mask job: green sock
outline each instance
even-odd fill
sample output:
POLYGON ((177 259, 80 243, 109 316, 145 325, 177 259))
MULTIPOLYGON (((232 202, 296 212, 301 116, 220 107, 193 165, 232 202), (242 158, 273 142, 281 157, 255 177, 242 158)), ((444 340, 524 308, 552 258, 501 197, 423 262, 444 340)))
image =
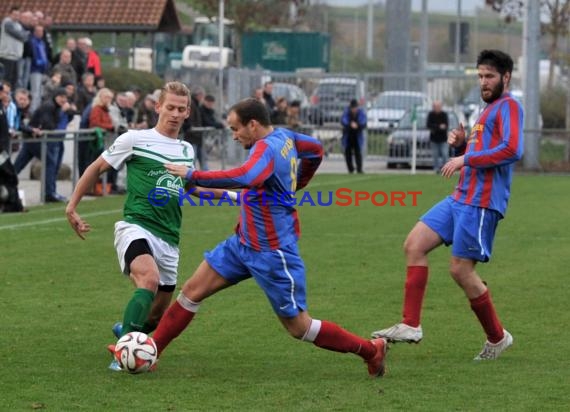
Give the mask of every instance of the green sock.
POLYGON ((124 313, 122 331, 122 335, 134 331, 141 331, 146 321, 152 305, 155 294, 151 291, 147 289, 140 288, 136 289, 131 299, 127 305, 124 313))
POLYGON ((152 324, 152 326, 147 320, 143 325, 142 329, 140 331, 148 335, 156 329, 156 325, 152 324))

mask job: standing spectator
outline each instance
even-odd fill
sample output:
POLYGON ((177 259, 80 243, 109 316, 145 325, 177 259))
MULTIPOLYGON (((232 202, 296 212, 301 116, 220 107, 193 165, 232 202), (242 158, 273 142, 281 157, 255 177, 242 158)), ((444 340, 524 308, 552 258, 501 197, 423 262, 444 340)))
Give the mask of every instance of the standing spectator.
POLYGON ((203 148, 203 132, 198 130, 193 130, 191 129, 203 127, 203 125, 200 106, 205 96, 205 91, 201 86, 197 86, 192 90, 191 97, 191 105, 190 116, 184 123, 182 128, 185 140, 193 145, 196 158, 200 165, 200 170, 207 170, 207 160, 203 148))
POLYGON ((287 129, 298 131, 301 127, 300 115, 301 109, 301 102, 298 100, 293 100, 287 109, 286 124, 287 129))
POLYGON ((349 173, 354 173, 353 154, 356 162, 356 169, 357 173, 363 173, 362 149, 364 142, 364 129, 366 128, 367 120, 365 112, 360 108, 357 99, 352 99, 348 107, 345 109, 341 119, 341 124, 343 129, 342 144, 346 163, 349 173))
POLYGON ((0 62, 4 67, 4 80, 8 81, 11 85, 16 85, 18 80, 18 61, 22 58, 24 49, 24 43, 29 39, 29 33, 23 27, 19 21, 20 12, 18 6, 11 7, 9 15, 3 19, 0 28, 0 62))
MULTIPOLYGON (((96 52, 92 47, 92 41, 89 37, 85 37, 78 40, 78 46, 83 53, 86 57, 86 62, 85 67, 86 71, 94 74, 96 78, 101 77, 102 75, 101 65, 99 56, 96 52)), ((104 85, 101 87, 100 88, 104 87, 104 85)))
POLYGON ((263 90, 263 98, 267 107, 269 113, 271 113, 275 110, 276 106, 276 103, 272 94, 273 90, 273 82, 269 81, 268 81, 264 83, 263 90))
MULTIPOLYGON (((100 128, 105 133, 113 133, 115 129, 110 113, 110 108, 114 95, 112 91, 108 88, 100 89, 93 100, 89 116, 89 128, 100 128)), ((90 142, 87 148, 88 153, 86 157, 87 164, 89 164, 95 160, 102 152, 104 148, 104 143, 94 139, 94 141, 90 142)), ((108 173, 108 182, 116 185, 116 173, 108 173)))
POLYGON ((50 63, 48 59, 47 48, 46 44, 43 38, 44 34, 44 28, 40 25, 36 25, 34 28, 33 34, 30 40, 32 51, 32 56, 30 80, 30 88, 32 97, 31 110, 33 111, 41 104, 43 84, 42 86, 43 77, 48 71, 50 63))
POLYGON ((264 93, 263 88, 259 87, 254 90, 252 94, 252 97, 261 102, 267 107, 266 101, 265 101, 264 97, 264 93))
POLYGON ((422 216, 408 235, 404 245, 407 269, 404 291, 403 320, 394 326, 372 333, 376 337, 382 337, 395 342, 420 342, 423 337, 421 322, 421 310, 428 279, 428 254, 443 244, 452 245, 451 258, 449 266, 452 278, 462 289, 487 338, 481 351, 473 360, 493 360, 513 344, 513 337, 502 325, 498 317, 486 283, 480 278, 474 268, 478 262, 488 262, 491 256, 496 227, 505 214, 510 193, 514 163, 522 157, 524 144, 523 139, 523 110, 520 103, 508 90, 513 68, 513 59, 500 50, 483 50, 476 59, 481 97, 487 104, 468 137, 462 125, 448 134, 448 142, 455 148, 458 155, 447 162, 440 171, 445 178, 451 177, 455 171, 460 171, 459 182, 453 194, 438 203, 422 216))
POLYGON ((85 109, 92 101, 96 94, 97 90, 95 86, 95 77, 92 73, 86 72, 81 77, 81 83, 77 90, 77 99, 76 103, 78 111, 82 114, 85 109))
POLYGON ((72 60, 72 55, 70 50, 64 49, 59 53, 59 61, 53 66, 52 71, 57 70, 62 74, 62 83, 71 83, 77 87, 77 74, 71 62, 72 60))
POLYGON ((207 94, 204 98, 200 107, 202 122, 203 127, 212 127, 217 129, 221 129, 225 127, 224 122, 220 121, 217 114, 215 110, 215 103, 216 101, 214 96, 207 94))
POLYGON ((426 126, 430 131, 430 144, 433 156, 433 170, 439 174, 441 169, 448 159, 449 151, 449 146, 447 143, 448 121, 448 114, 442 110, 442 101, 433 101, 432 110, 429 112, 427 117, 426 126))
MULTIPOLYGON (((18 81, 16 87, 19 88, 28 88, 29 84, 31 64, 32 54, 31 46, 30 42, 26 41, 25 40, 22 58, 18 62, 18 81)), ((34 13, 28 10, 20 14, 20 22, 23 28, 27 31, 28 35, 27 34, 28 39, 32 36, 33 29, 38 23, 34 13)))
POLYGON ((0 92, 0 109, 3 109, 10 132, 12 135, 16 129, 17 131, 19 124, 19 120, 16 103, 12 97, 11 89, 11 85, 7 82, 0 82, 2 85, 2 92, 0 92))
MULTIPOLYGON (((5 111, 0 103, 0 212, 18 212, 25 211, 19 197, 18 188, 18 178, 9 154, 10 148, 10 140, 11 138, 5 111)), ((4 99, 5 92, 2 83, 0 83, 0 99, 4 99)))
MULTIPOLYGON (((86 57, 81 50, 77 46, 77 41, 71 37, 66 40, 66 46, 64 50, 69 50, 71 53, 71 64, 73 67, 76 74, 78 80, 81 79, 85 71, 86 57)), ((56 59, 59 63, 61 57, 57 55, 56 59)))
POLYGON ((147 129, 155 127, 158 120, 158 114, 156 111, 156 104, 158 101, 158 95, 154 94, 148 94, 142 101, 138 110, 137 111, 137 116, 135 124, 135 129, 147 129))
POLYGON ((276 109, 271 112, 271 123, 274 125, 285 125, 287 120, 288 103, 285 97, 282 96, 277 99, 276 105, 276 109))
POLYGON ((50 30, 53 20, 51 16, 45 14, 41 11, 37 11, 34 13, 37 20, 37 25, 41 25, 44 29, 42 39, 44 40, 46 47, 46 52, 49 64, 51 65, 54 61, 53 50, 53 39, 51 35, 50 30))
MULTIPOLYGON (((65 130, 74 113, 70 110, 70 106, 67 100, 67 92, 63 87, 56 90, 54 97, 39 107, 33 114, 30 123, 30 127, 37 129, 39 133, 44 131, 65 130)), ((64 202, 65 198, 56 192, 56 187, 57 177, 63 154, 63 141, 47 142, 46 164, 41 166, 45 168, 46 184, 45 191, 46 193, 45 202, 64 202)), ((25 145, 19 152, 14 165, 18 174, 29 162, 34 157, 41 159, 40 153, 41 147, 38 143, 36 146, 31 146, 24 150, 25 145)), ((51 134, 47 138, 61 138, 65 133, 51 134)))

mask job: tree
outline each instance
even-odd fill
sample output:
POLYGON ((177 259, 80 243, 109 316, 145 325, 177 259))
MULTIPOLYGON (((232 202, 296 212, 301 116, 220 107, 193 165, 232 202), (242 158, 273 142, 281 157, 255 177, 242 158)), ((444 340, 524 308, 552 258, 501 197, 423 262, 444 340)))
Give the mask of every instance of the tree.
MULTIPOLYGON (((540 0, 542 20, 541 29, 542 34, 550 34, 550 43, 548 51, 550 62, 547 86, 551 88, 553 84, 554 72, 554 64, 559 61, 559 42, 561 38, 568 35, 569 31, 570 15, 570 0, 540 0)), ((499 12, 507 22, 521 18, 523 14, 524 1, 520 0, 486 0, 486 4, 491 6, 495 11, 499 12)), ((526 0, 530 2, 535 0, 526 0)))

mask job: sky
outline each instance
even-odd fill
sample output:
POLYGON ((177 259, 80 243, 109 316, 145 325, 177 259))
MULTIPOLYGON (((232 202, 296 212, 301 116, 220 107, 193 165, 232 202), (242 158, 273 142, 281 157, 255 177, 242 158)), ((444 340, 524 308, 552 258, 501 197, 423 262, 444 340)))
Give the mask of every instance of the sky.
MULTIPOLYGON (((428 11, 442 13, 457 14, 457 1, 428 0, 428 11)), ((461 9, 462 15, 473 15, 476 8, 484 6, 486 0, 461 0, 461 9)), ((320 0, 320 2, 328 4, 332 6, 361 6, 367 4, 369 0, 320 0)), ((421 11, 422 0, 412 0, 412 11, 421 11)), ((376 3, 378 0, 372 0, 376 3)))

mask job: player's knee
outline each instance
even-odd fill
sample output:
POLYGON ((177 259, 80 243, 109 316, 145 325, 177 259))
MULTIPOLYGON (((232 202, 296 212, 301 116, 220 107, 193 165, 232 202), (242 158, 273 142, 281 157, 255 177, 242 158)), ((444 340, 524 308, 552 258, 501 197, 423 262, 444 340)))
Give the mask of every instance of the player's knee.
POLYGON ((406 256, 410 256, 423 255, 424 253, 420 246, 421 245, 418 239, 414 236, 409 235, 404 242, 403 247, 404 252, 406 256))
POLYGON ((150 290, 156 293, 158 289, 159 283, 159 276, 156 272, 151 269, 140 271, 135 273, 131 271, 131 276, 134 281, 137 288, 142 288, 150 290))

